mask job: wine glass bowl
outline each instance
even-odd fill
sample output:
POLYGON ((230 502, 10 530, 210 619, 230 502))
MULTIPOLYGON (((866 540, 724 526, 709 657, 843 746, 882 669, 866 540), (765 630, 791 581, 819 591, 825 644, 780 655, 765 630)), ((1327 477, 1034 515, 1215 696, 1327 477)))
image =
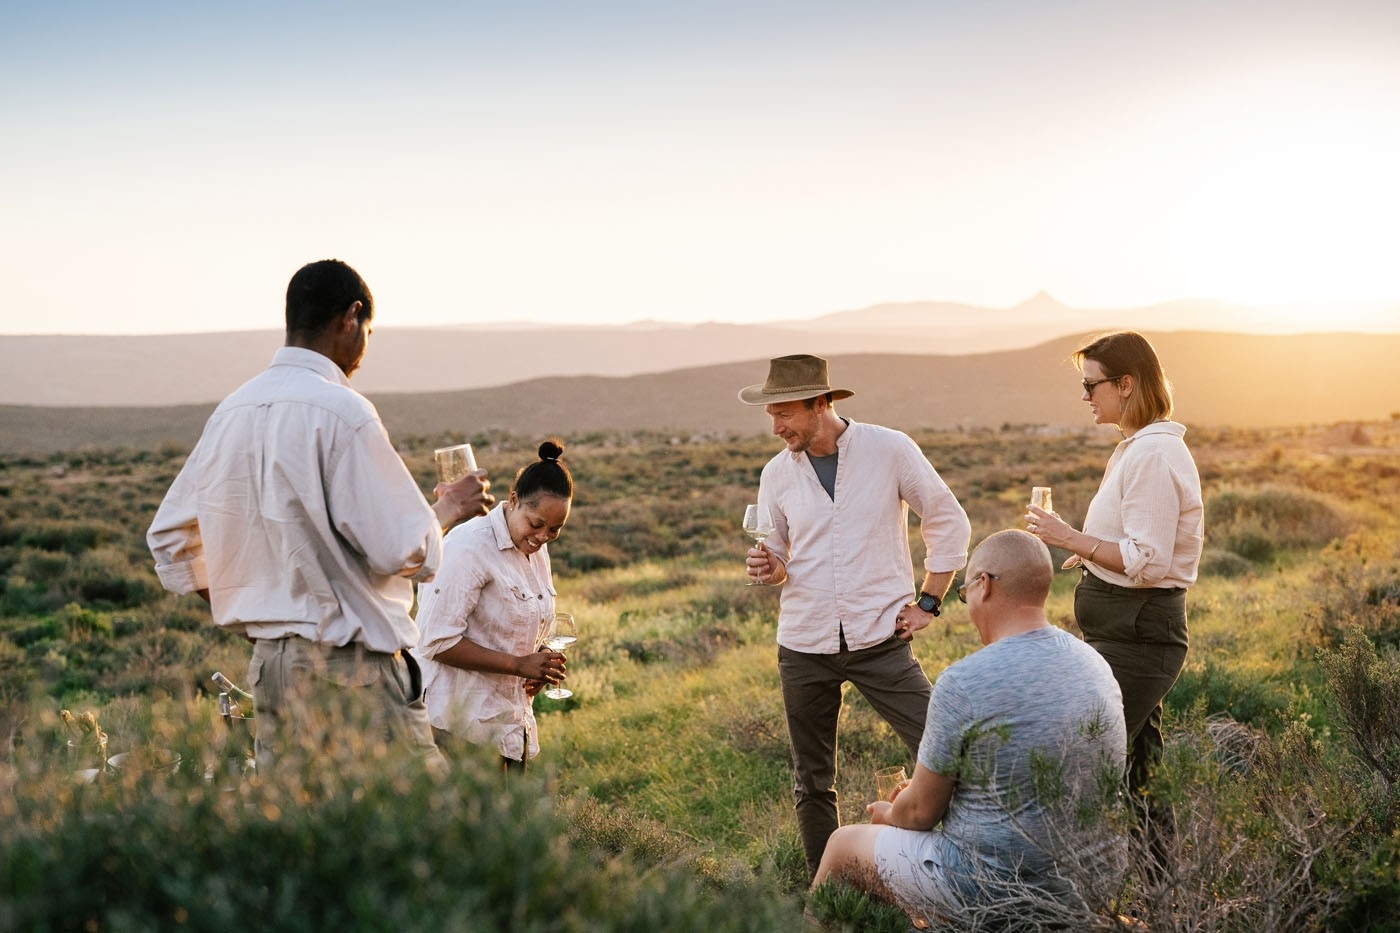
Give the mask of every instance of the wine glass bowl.
POLYGON ((1054 512, 1052 501, 1051 487, 1045 486, 1033 486, 1031 496, 1030 505, 1041 509, 1047 512, 1054 512))
POLYGON ((875 772, 876 794, 876 800, 889 801, 895 790, 899 785, 907 780, 906 770, 901 766, 893 766, 879 769, 875 772))
POLYGON ((452 483, 461 480, 478 469, 471 444, 466 443, 434 450, 434 457, 439 483, 452 483))
MULTIPOLYGON (((773 530, 772 526, 765 511, 758 504, 748 504, 745 509, 742 526, 745 534, 754 539, 757 545, 761 545, 764 540, 773 530)), ((750 586, 758 585, 751 578, 745 585, 750 586)))
MULTIPOLYGON (((571 613, 563 612, 555 612, 543 639, 543 645, 553 651, 563 652, 577 642, 578 635, 576 623, 571 613)), ((551 684, 544 692, 545 696, 555 700, 568 698, 573 695, 573 691, 561 684, 551 684)))

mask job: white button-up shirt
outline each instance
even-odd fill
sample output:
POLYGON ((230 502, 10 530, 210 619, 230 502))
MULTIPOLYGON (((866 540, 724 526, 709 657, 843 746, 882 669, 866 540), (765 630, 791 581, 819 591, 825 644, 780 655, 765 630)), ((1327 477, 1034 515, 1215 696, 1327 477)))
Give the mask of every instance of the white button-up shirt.
POLYGON ((431 579, 440 561, 442 534, 437 518, 390 441, 373 405, 350 387, 344 373, 327 356, 302 348, 278 348, 270 367, 231 394, 216 409, 157 512, 146 537, 163 587, 179 594, 208 588, 215 623, 257 639, 297 635, 329 646, 360 643, 370 650, 389 653, 415 645, 418 631, 411 615, 413 580, 431 579))
POLYGON ((509 534, 503 502, 489 513, 453 528, 445 537, 443 565, 435 581, 420 588, 417 619, 423 635, 414 653, 423 669, 428 710, 433 725, 478 744, 494 745, 504 757, 519 760, 537 755, 539 748, 531 702, 521 677, 463 670, 431 659, 465 637, 485 648, 519 656, 535 652, 543 621, 553 616, 555 601, 547 544, 528 556, 516 548, 509 534), (526 750, 523 737, 528 730, 529 746, 526 750))
POLYGON ((896 614, 915 597, 907 517, 910 507, 919 517, 926 550, 925 569, 932 573, 955 571, 965 566, 971 531, 967 514, 911 437, 889 428, 849 421, 837 440, 838 453, 834 500, 828 496, 805 452, 780 451, 762 470, 758 504, 770 514, 775 530, 764 542, 786 565, 787 581, 783 584, 777 635, 778 644, 797 652, 837 654, 842 630, 849 650, 876 645, 893 635, 896 614))
POLYGON ((1122 574, 1086 560, 1086 568, 1102 580, 1125 587, 1187 588, 1195 582, 1204 536, 1202 493, 1198 470, 1184 440, 1185 426, 1174 422, 1159 422, 1147 425, 1118 444, 1108 462, 1100 488, 1088 506, 1083 531, 1119 549, 1126 570, 1122 574))

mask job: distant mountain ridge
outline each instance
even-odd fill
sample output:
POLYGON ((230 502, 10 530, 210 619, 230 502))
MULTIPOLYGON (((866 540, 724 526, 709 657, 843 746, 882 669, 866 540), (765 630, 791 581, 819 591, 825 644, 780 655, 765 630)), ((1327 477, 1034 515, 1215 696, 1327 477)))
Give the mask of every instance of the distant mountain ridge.
MULTIPOLYGON (((1230 330, 1230 322, 1252 312, 1216 302, 1182 301, 1135 309, 1070 309, 1043 292, 1013 308, 990 309, 945 302, 889 303, 805 320, 748 325, 711 323, 692 325, 641 322, 623 325, 572 326, 520 324, 473 327, 395 328, 391 309, 381 310, 366 362, 355 381, 363 393, 440 392, 493 387, 549 376, 628 376, 770 357, 798 351, 827 355, 878 353, 957 355, 1022 349, 1070 334, 1127 326, 1142 331, 1230 330)), ((59 406, 163 406, 215 402, 265 366, 284 337, 280 330, 144 336, 0 336, 0 404, 59 406)))
MULTIPOLYGON (((1383 420, 1400 416, 1400 335, 1329 334, 1267 335, 1148 331, 1174 385, 1178 418, 1190 426, 1255 427, 1383 420)), ((503 431, 535 437, 556 433, 567 439, 584 433, 648 429, 678 434, 765 433, 769 426, 761 409, 740 404, 736 394, 743 385, 764 381, 768 358, 752 357, 738 361, 622 377, 554 376, 471 390, 416 393, 369 392, 394 439, 503 431)), ((843 415, 912 431, 925 428, 996 428, 1003 424, 1044 425, 1054 429, 1087 429, 1092 425, 1069 354, 1086 338, 1082 333, 1023 349, 960 355, 894 354, 835 354, 830 357, 832 380, 857 392, 838 406, 843 415)), ((197 405, 129 407, 66 407, 0 406, 0 452, 42 454, 63 450, 192 446, 215 403, 197 405)), ((804 341, 790 339, 784 351, 806 349, 804 341)))

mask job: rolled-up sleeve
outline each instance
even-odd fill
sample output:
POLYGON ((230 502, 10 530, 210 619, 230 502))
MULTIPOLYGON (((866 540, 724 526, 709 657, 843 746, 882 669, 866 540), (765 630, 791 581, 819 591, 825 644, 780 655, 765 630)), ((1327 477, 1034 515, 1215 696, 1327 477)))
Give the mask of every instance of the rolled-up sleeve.
POLYGON ((952 492, 911 438, 908 442, 909 449, 901 459, 900 495, 920 518, 920 532, 925 548, 924 569, 932 574, 961 570, 966 564, 971 534, 970 519, 952 492))
POLYGON ((1198 470, 1182 438, 1186 428, 1174 422, 1158 422, 1146 427, 1118 444, 1111 456, 1102 481, 1085 514, 1084 532, 1117 548, 1125 570, 1121 573, 1086 560, 1087 567, 1099 578, 1119 586, 1180 588, 1194 584, 1204 536, 1204 511, 1198 470))
POLYGON ((1182 507, 1181 488, 1173 476, 1171 466, 1159 458, 1145 457, 1134 461, 1124 474, 1122 492, 1122 519, 1124 538, 1119 545, 1124 564, 1124 574, 1137 586, 1153 586, 1164 579, 1170 572, 1182 507))

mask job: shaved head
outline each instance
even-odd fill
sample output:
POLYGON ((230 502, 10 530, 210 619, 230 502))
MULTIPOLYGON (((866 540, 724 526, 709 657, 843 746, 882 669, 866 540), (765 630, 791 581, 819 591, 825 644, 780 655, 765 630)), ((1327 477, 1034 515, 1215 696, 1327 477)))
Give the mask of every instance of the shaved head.
POLYGON ((1005 530, 994 534, 983 540, 974 550, 968 564, 967 577, 970 581, 979 573, 992 574, 999 578, 999 585, 1008 598, 1018 604, 1042 606, 1048 596, 1054 573, 1051 555, 1046 545, 1037 537, 1021 530, 1005 530))

